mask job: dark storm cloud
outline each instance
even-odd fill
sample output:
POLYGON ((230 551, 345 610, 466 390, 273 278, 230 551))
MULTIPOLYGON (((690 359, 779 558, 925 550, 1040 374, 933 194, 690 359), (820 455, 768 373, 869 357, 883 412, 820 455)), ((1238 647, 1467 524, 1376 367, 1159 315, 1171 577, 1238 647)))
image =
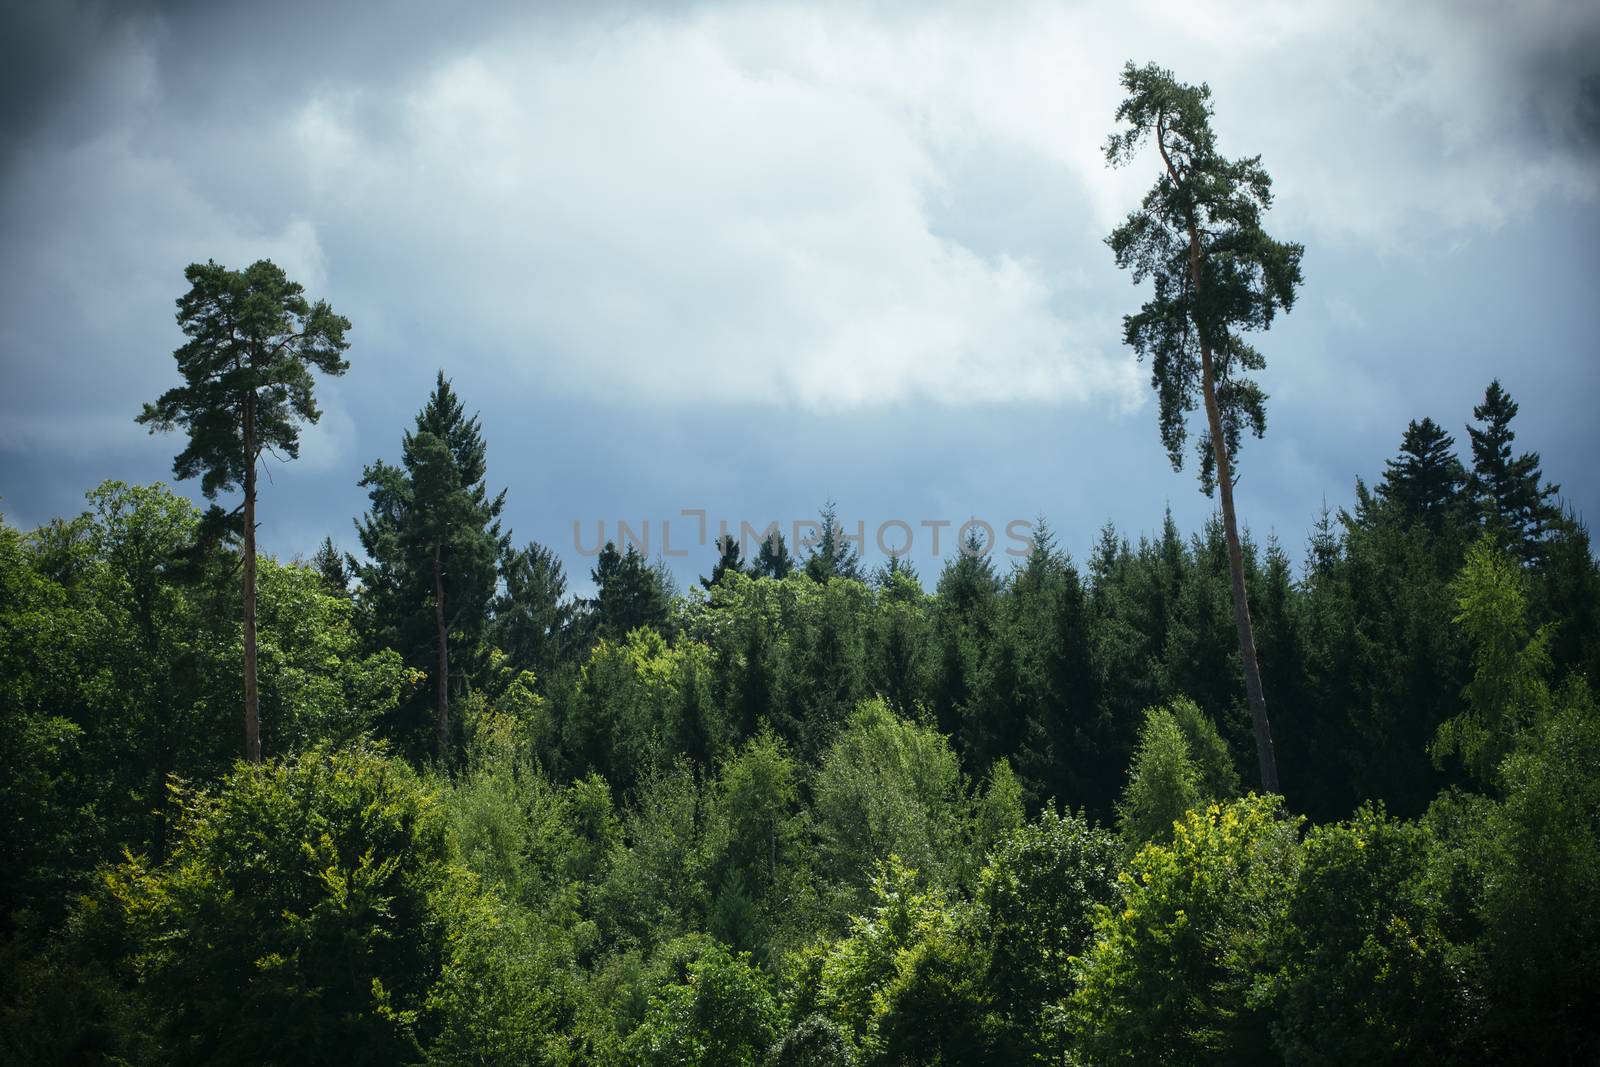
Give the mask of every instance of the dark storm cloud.
POLYGON ((105 59, 153 29, 148 13, 136 4, 114 10, 105 4, 54 3, 47 0, 22 0, 8 4, 0 18, 0 153, 7 157, 26 143, 42 140, 74 140, 100 126, 117 107, 120 71, 108 69, 105 59))

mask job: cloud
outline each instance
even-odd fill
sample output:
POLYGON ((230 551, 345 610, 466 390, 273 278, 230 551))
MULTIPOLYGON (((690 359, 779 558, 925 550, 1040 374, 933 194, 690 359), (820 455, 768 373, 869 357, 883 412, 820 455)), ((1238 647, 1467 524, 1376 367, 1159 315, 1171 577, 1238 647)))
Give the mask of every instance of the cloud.
POLYGON ((153 397, 170 376, 171 308, 187 261, 272 258, 355 321, 354 355, 407 382, 431 366, 468 367, 506 387, 592 402, 771 406, 830 413, 909 405, 1063 404, 1121 413, 1144 402, 1144 373, 1120 346, 1119 316, 1137 301, 1099 239, 1141 195, 1151 168, 1106 169, 1102 156, 1124 59, 1159 59, 1187 79, 1212 81, 1224 150, 1264 154, 1280 195, 1272 231, 1307 243, 1313 285, 1323 247, 1422 257, 1469 242, 1553 198, 1592 203, 1596 193, 1596 18, 1588 6, 1537 0, 1511 17, 1489 3, 1392 6, 1367 0, 1251 5, 1225 0, 1169 5, 1146 0, 1122 7, 1040 2, 1004 6, 762 4, 506 8, 455 20, 416 3, 388 20, 341 8, 306 35, 307 13, 215 5, 25 7, 12 81, 40 88, 5 121, 2 264, 15 283, 0 299, 0 341, 11 386, 0 445, 92 449, 121 438, 130 398, 153 397))
POLYGON ((935 202, 947 191, 932 140, 894 100, 828 76, 803 46, 780 56, 749 47, 740 19, 644 20, 563 37, 516 37, 442 65, 396 103, 400 121, 382 137, 366 134, 360 95, 326 94, 308 101, 292 126, 322 213, 385 222, 366 237, 387 250, 378 267, 386 292, 413 292, 450 318, 472 322, 476 349, 528 380, 580 394, 630 393, 658 400, 788 403, 823 409, 927 399, 954 405, 1022 400, 1131 402, 1138 385, 1113 334, 1087 316, 1062 313, 1052 305, 1060 296, 1035 260, 1011 254, 984 255, 934 231, 935 202))

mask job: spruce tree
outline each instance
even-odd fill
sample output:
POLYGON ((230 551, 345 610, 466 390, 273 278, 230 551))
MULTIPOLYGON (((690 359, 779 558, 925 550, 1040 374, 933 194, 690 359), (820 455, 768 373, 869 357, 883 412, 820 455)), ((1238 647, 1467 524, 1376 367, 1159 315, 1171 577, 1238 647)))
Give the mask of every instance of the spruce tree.
POLYGON ((1384 479, 1378 489, 1380 496, 1397 508, 1407 521, 1420 522, 1437 533, 1448 514, 1458 505, 1461 492, 1466 482, 1466 473, 1456 456, 1454 439, 1428 417, 1410 422, 1402 439, 1400 456, 1387 462, 1384 479))
POLYGON ((718 556, 710 576, 701 578, 701 583, 708 591, 727 573, 743 573, 746 569, 739 542, 732 534, 722 533, 716 541, 718 556))
POLYGON ((630 544, 625 551, 619 551, 614 542, 606 542, 590 575, 596 586, 596 595, 592 603, 594 623, 599 636, 618 641, 635 629, 647 627, 665 635, 670 611, 671 593, 660 570, 649 565, 637 548, 630 544))
POLYGON ((805 573, 820 584, 836 577, 860 581, 862 577, 860 566, 860 551, 848 542, 838 521, 834 503, 830 500, 820 512, 821 524, 820 539, 805 562, 805 573))
POLYGON ((506 552, 501 564, 503 591, 495 602, 492 634, 495 646, 505 653, 514 669, 532 671, 539 682, 544 683, 553 672, 570 639, 574 605, 567 598, 566 579, 562 562, 549 548, 531 541, 524 549, 506 552))
POLYGON ((1552 502, 1560 487, 1542 483, 1541 458, 1535 451, 1513 456, 1512 443, 1516 436, 1510 425, 1519 407, 1496 379, 1487 387, 1483 402, 1474 407, 1473 416, 1482 426, 1468 428, 1473 459, 1470 487, 1481 524, 1504 544, 1515 545, 1525 558, 1532 558, 1559 513, 1552 502))
POLYGON ((448 757, 452 634, 458 646, 473 647, 486 631, 496 587, 498 562, 509 547, 509 534, 502 534, 498 518, 504 506, 504 491, 491 498, 486 489, 486 448, 477 416, 470 417, 441 370, 433 392, 402 441, 402 461, 398 467, 380 460, 365 469, 361 485, 369 490, 370 510, 356 527, 368 560, 357 571, 385 641, 400 650, 410 664, 430 670, 435 696, 435 750, 441 761, 448 757))
POLYGON ((1115 116, 1127 126, 1108 140, 1105 157, 1113 166, 1131 161, 1144 141, 1153 140, 1163 166, 1159 178, 1136 211, 1106 239, 1120 267, 1131 270, 1134 282, 1154 281, 1154 297, 1124 322, 1126 343, 1152 364, 1152 382, 1159 399, 1161 433, 1174 469, 1180 467, 1188 437, 1187 416, 1198 404, 1204 407, 1207 424, 1198 441, 1202 487, 1207 494, 1219 488, 1230 564, 1236 628, 1263 789, 1278 793, 1278 775, 1247 600, 1244 563, 1233 496, 1234 462, 1245 428, 1260 436, 1265 428, 1265 393, 1247 374, 1264 368, 1264 357, 1243 339, 1242 332, 1267 329, 1278 311, 1291 309, 1301 278, 1302 245, 1272 240, 1261 227, 1261 216, 1271 205, 1271 179, 1256 157, 1228 160, 1216 148, 1209 87, 1181 84, 1164 68, 1127 64, 1121 78, 1128 95, 1115 116))
POLYGON ((794 562, 788 551, 782 534, 774 528, 761 544, 758 556, 753 566, 753 573, 759 577, 765 577, 781 580, 787 577, 794 568, 794 562))
POLYGON ((200 476, 203 495, 211 501, 220 493, 242 487, 244 716, 247 760, 261 761, 257 681, 256 583, 257 470, 263 451, 291 460, 298 456, 300 426, 321 418, 313 396, 313 369, 335 377, 349 368, 342 356, 350 323, 325 302, 309 303, 301 286, 270 261, 260 260, 242 271, 231 271, 213 262, 191 264, 184 273, 192 288, 177 301, 177 321, 189 341, 174 352, 184 384, 167 391, 136 418, 153 432, 182 427, 190 441, 174 460, 174 473, 180 480, 200 476))

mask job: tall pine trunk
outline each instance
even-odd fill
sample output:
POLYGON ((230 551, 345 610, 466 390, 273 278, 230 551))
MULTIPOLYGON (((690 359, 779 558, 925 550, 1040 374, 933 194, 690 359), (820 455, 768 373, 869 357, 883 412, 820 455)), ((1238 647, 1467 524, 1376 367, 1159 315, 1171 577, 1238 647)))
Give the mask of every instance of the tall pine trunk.
POLYGON ((1202 380, 1205 406, 1210 429, 1230 566, 1233 604, 1247 698, 1251 712, 1262 785, 1264 792, 1276 794, 1280 792, 1275 756, 1260 674, 1247 597, 1242 549, 1238 535, 1230 464, 1214 387, 1211 345, 1202 342, 1202 380))
POLYGON ((438 643, 436 677, 437 711, 437 753, 441 763, 446 759, 448 748, 448 675, 449 671, 446 621, 440 545, 436 542, 433 561, 435 601, 435 618, 438 643))
MULTIPOLYGON (((1214 458, 1216 481, 1219 488, 1231 576, 1232 598, 1247 699, 1250 708, 1263 792, 1275 794, 1280 792, 1279 782, 1268 716, 1265 703, 1248 604, 1241 544, 1238 536, 1230 460, 1216 393, 1212 344, 1204 327, 1197 321, 1195 325, 1200 343, 1202 370, 1202 388, 1214 458)), ((1190 275, 1197 301, 1202 290, 1201 249, 1198 227, 1192 214, 1188 220, 1190 275)), ((1161 141, 1158 135, 1162 157, 1174 182, 1180 180, 1161 141)))
POLYGON ((246 462, 244 476, 243 588, 244 604, 244 619, 243 623, 246 757, 250 763, 259 763, 261 759, 258 710, 256 606, 256 540, 255 506, 256 496, 255 398, 253 391, 246 401, 244 413, 244 437, 246 462))

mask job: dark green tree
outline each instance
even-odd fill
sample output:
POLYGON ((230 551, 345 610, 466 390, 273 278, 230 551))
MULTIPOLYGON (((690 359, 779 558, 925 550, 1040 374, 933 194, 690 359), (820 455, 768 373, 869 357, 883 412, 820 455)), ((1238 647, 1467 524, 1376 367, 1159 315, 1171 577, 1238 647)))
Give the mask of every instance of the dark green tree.
POLYGON ((448 755, 452 633, 458 645, 473 646, 485 633, 496 588, 498 562, 509 547, 510 533, 502 534, 498 518, 504 505, 504 491, 491 498, 486 487, 486 449, 477 416, 470 417, 440 370, 432 395, 403 439, 400 466, 380 460, 365 469, 361 485, 369 489, 370 510, 356 525, 368 562, 357 568, 365 596, 370 597, 381 636, 405 655, 409 664, 429 667, 435 692, 435 748, 441 761, 448 755))
POLYGON ((1410 422, 1402 439, 1400 456, 1387 462, 1383 481, 1377 489, 1381 497, 1399 510, 1406 521, 1422 523, 1437 533, 1447 515, 1459 504, 1461 492, 1466 482, 1466 473, 1455 453, 1455 441, 1429 417, 1410 422))
POLYGON ((837 517, 835 504, 830 500, 820 512, 821 528, 818 541, 805 562, 805 573, 815 581, 824 582, 836 577, 862 581, 860 549, 850 544, 837 517))
POLYGON ((567 648, 573 616, 573 604, 567 597, 566 579, 561 561, 551 550, 531 541, 524 549, 507 552, 501 563, 503 591, 495 601, 493 631, 494 644, 508 655, 512 669, 531 671, 542 682, 552 674, 567 648))
POLYGON ((168 390, 136 418, 153 432, 184 428, 190 440, 174 461, 174 473, 180 480, 201 476, 202 493, 211 501, 220 493, 242 487, 244 716, 247 759, 261 761, 257 685, 256 584, 256 530, 257 466, 264 451, 292 460, 298 456, 300 426, 321 418, 313 396, 312 368, 337 377, 347 370, 345 333, 351 325, 325 302, 309 303, 301 287, 270 261, 261 260, 242 271, 231 271, 213 262, 191 265, 184 271, 191 290, 177 300, 177 321, 189 340, 174 353, 185 384, 168 390))
POLYGON ((338 551, 329 537, 325 537, 309 561, 311 567, 323 581, 329 592, 341 597, 349 597, 352 574, 344 554, 338 551))
POLYGON ((794 569, 794 562, 788 551, 782 534, 774 527, 761 544, 757 558, 753 564, 752 571, 757 577, 767 577, 782 580, 794 569))
POLYGON ((1070 996, 1073 990, 1072 957, 1083 954, 1091 939, 1095 905, 1110 905, 1117 896, 1116 875, 1123 848, 1114 834, 1091 826, 1084 817, 1069 810, 1064 816, 1048 805, 1038 819, 1007 836, 990 858, 980 876, 976 895, 986 967, 984 976, 1010 1050, 1017 1058, 1030 1053, 1037 1062, 1066 1062, 1065 1034, 1047 1018, 1050 1010, 1070 996))
POLYGON ((1167 69, 1127 64, 1121 82, 1129 94, 1116 113, 1126 128, 1110 137, 1105 154, 1111 165, 1127 164, 1146 140, 1154 140, 1164 170, 1138 209, 1106 239, 1120 267, 1131 270, 1136 284, 1152 279, 1155 293, 1137 314, 1124 317, 1125 341, 1142 357, 1152 358, 1152 383, 1159 397, 1161 434, 1174 467, 1180 467, 1188 432, 1187 415, 1203 402, 1207 423, 1199 441, 1202 487, 1208 493, 1219 487, 1230 562, 1236 626, 1263 787, 1278 793, 1279 783, 1246 594, 1244 563, 1233 497, 1233 464, 1244 428, 1260 436, 1265 430, 1265 394, 1247 373, 1264 368, 1264 357, 1243 339, 1242 332, 1267 329, 1278 311, 1291 309, 1301 277, 1302 245, 1272 240, 1261 227, 1261 215, 1271 206, 1271 179, 1256 156, 1231 161, 1218 153, 1211 125, 1210 89, 1179 83, 1167 69))
POLYGON ((646 626, 665 634, 669 614, 671 595, 660 571, 650 566, 635 546, 628 545, 625 552, 619 551, 614 542, 608 542, 601 551, 591 572, 597 593, 593 601, 594 624, 600 636, 619 641, 633 630, 646 626))
POLYGON ((741 573, 745 571, 745 563, 738 540, 732 534, 722 533, 716 541, 718 556, 710 576, 701 578, 701 584, 709 590, 728 572, 741 573))
POLYGON ((1510 425, 1519 407, 1496 379, 1487 387, 1483 402, 1474 407, 1473 416, 1482 426, 1468 428, 1473 460, 1470 487, 1481 522, 1504 543, 1517 546, 1524 557, 1532 559, 1558 513, 1552 502, 1560 487, 1542 482, 1540 455, 1532 451, 1513 457, 1512 444, 1516 436, 1510 425))

